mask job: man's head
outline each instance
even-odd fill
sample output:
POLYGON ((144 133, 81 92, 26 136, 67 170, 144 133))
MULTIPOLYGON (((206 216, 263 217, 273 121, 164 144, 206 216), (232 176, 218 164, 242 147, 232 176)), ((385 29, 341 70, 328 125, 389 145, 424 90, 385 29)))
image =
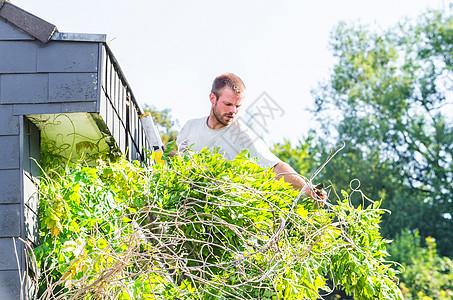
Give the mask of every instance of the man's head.
POLYGON ((216 77, 212 85, 211 94, 212 92, 215 96, 219 97, 221 92, 224 88, 228 88, 237 93, 238 94, 243 94, 245 91, 245 86, 242 80, 237 76, 231 73, 225 73, 216 77))
POLYGON ((219 129, 232 123, 238 112, 240 105, 241 107, 245 91, 245 86, 241 79, 235 75, 230 73, 225 73, 216 77, 213 83, 210 98, 211 104, 212 102, 211 113, 208 122, 208 126, 214 129, 219 129))

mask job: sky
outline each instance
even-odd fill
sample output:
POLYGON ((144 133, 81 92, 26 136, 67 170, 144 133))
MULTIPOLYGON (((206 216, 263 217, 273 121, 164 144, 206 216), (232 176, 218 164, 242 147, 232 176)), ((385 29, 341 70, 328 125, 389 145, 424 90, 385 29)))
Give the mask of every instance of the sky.
POLYGON ((414 18, 429 8, 447 8, 449 0, 320 0, 316 1, 300 0, 232 0, 228 1, 206 0, 169 0, 165 1, 145 0, 10 0, 16 5, 57 26, 59 32, 90 33, 106 34, 109 44, 125 75, 139 103, 152 105, 159 109, 170 108, 172 116, 179 121, 178 130, 187 120, 208 115, 210 110, 209 95, 213 79, 221 73, 230 72, 242 77, 247 89, 242 116, 245 120, 252 114, 260 113, 262 117, 256 129, 269 145, 287 138, 294 143, 307 137, 309 129, 317 126, 307 109, 313 105, 313 97, 310 91, 329 78, 334 62, 329 46, 330 33, 340 21, 353 22, 386 28, 393 26, 404 17, 414 18))

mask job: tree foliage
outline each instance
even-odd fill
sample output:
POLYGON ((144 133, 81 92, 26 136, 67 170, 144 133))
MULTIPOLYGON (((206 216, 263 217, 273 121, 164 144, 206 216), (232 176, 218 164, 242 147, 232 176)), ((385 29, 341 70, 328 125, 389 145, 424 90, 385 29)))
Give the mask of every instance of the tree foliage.
POLYGON ((274 145, 272 151, 278 158, 287 163, 291 166, 300 174, 306 174, 310 171, 311 165, 311 160, 308 153, 308 143, 300 141, 297 145, 293 146, 291 142, 285 139, 282 143, 278 143, 274 145))
POLYGON ((435 238, 429 237, 426 238, 426 246, 422 248, 418 232, 412 233, 408 230, 404 230, 398 235, 396 240, 389 246, 389 252, 393 258, 402 264, 400 268, 401 273, 400 278, 400 284, 405 299, 436 299, 447 300, 453 298, 453 261, 447 257, 440 257, 437 253, 435 238))
POLYGON ((453 68, 453 16, 445 12, 429 11, 414 22, 405 21, 398 26, 387 31, 341 23, 332 34, 331 46, 336 62, 330 79, 314 91, 316 102, 314 112, 322 127, 316 134, 317 138, 309 148, 315 158, 314 164, 319 165, 339 142, 346 141, 347 147, 340 156, 331 162, 320 176, 336 183, 345 184, 354 178, 360 178, 362 189, 373 199, 384 199, 383 206, 393 213, 384 217, 383 235, 394 238, 402 228, 418 229, 423 239, 431 235, 437 240, 439 252, 443 255, 453 256, 451 241, 453 237, 452 201, 453 189, 452 176, 453 130, 452 114, 447 111, 452 108, 451 95, 453 68))

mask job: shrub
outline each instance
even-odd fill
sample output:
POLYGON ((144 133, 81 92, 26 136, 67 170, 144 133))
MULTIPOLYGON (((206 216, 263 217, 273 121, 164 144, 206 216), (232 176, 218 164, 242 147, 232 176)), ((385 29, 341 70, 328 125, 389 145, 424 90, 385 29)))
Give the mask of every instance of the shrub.
POLYGON ((453 261, 447 257, 441 257, 437 254, 435 238, 430 237, 426 238, 426 247, 421 246, 418 232, 412 233, 404 229, 388 249, 394 259, 402 264, 400 268, 400 285, 405 299, 421 299, 425 300, 434 299, 438 299, 442 300, 453 299, 453 261))
POLYGON ((379 225, 381 213, 380 202, 355 208, 349 203, 350 196, 343 191, 335 205, 313 202, 281 180, 277 181, 271 170, 261 168, 244 151, 234 161, 225 161, 219 153, 203 152, 169 158, 166 165, 143 166, 122 159, 112 163, 100 161, 97 166, 91 168, 79 162, 61 171, 58 176, 44 176, 41 181, 40 222, 42 245, 35 249, 38 265, 42 271, 40 279, 40 299, 52 299, 58 296, 71 299, 316 299, 331 292, 326 283, 329 279, 357 299, 402 299, 394 279, 395 272, 385 260, 387 241, 380 236, 379 225))

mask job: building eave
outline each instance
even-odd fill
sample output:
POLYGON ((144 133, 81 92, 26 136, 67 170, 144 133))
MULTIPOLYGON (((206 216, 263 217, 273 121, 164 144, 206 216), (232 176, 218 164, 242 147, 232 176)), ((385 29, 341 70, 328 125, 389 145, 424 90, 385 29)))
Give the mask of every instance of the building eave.
POLYGON ((76 33, 55 32, 51 38, 51 40, 56 41, 69 41, 90 42, 97 42, 106 43, 107 39, 106 34, 98 34, 76 33))

